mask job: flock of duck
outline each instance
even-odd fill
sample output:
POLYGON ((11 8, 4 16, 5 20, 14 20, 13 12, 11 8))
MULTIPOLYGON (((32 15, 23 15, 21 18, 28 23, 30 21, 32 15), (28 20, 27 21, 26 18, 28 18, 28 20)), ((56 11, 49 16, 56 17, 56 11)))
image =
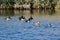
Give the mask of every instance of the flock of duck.
MULTIPOLYGON (((31 15, 30 18, 27 19, 23 16, 22 16, 20 17, 19 18, 20 22, 21 21, 29 22, 34 19, 33 18, 31 15)), ((38 21, 32 23, 35 25, 40 25, 40 22, 38 21)), ((12 19, 10 16, 9 16, 4 19, 8 21, 12 19)))
POLYGON ((33 19, 32 15, 28 20, 24 19, 26 18, 22 16, 18 18, 20 19, 18 20, 24 20, 26 22, 30 22, 32 19, 33 21, 33 19))
MULTIPOLYGON (((24 16, 23 16, 19 17, 20 22, 21 21, 29 22, 34 19, 33 18, 31 15, 30 19, 29 17, 27 21, 24 16)), ((37 26, 40 25, 40 21, 37 21, 35 22, 32 23, 37 26)), ((4 19, 8 21, 12 19, 10 16, 9 16, 4 19)), ((53 25, 49 23, 50 24, 46 24, 51 27, 53 25)))

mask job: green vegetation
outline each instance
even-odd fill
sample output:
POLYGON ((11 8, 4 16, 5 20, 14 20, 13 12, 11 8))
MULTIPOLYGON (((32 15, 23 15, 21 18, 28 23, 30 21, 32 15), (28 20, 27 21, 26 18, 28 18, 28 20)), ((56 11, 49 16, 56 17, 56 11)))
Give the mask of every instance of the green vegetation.
MULTIPOLYGON (((22 2, 22 3, 27 1, 25 0, 0 0, 0 4, 4 3, 7 4, 11 4, 18 3, 22 2)), ((36 0, 38 1, 41 3, 48 2, 49 1, 50 3, 55 2, 59 1, 58 0, 36 0)), ((31 2, 35 1, 35 0, 31 0, 31 2)))
MULTIPOLYGON (((32 2, 32 3, 35 3, 35 1, 37 1, 38 2, 38 4, 40 4, 40 6, 42 6, 41 4, 44 4, 45 7, 47 5, 49 9, 49 6, 53 7, 54 8, 56 5, 57 4, 57 1, 59 1, 59 0, 30 0, 30 1, 28 0, 27 1, 32 2), (48 5, 47 4, 48 4, 48 5)), ((24 4, 26 2, 26 0, 0 0, 0 6, 1 4, 9 5, 9 6, 11 5, 14 6, 14 4, 16 4, 17 3, 19 5, 20 3, 23 3, 24 4)), ((38 5, 39 6, 39 5, 38 5)))

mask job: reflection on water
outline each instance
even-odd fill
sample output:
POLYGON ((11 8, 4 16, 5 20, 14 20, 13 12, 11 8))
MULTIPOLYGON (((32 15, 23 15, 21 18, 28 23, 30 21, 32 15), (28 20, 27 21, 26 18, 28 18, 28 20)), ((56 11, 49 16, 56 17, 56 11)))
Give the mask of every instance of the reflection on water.
POLYGON ((48 16, 53 16, 59 14, 57 11, 53 10, 49 10, 51 9, 47 10, 0 10, 0 16, 26 16, 27 17, 31 16, 35 17, 48 16))
POLYGON ((53 10, 48 9, 50 10, 44 10, 44 13, 50 15, 54 15, 56 11, 52 9, 53 10))
POLYGON ((0 10, 0 15, 3 16, 14 16, 14 11, 12 10, 0 10))

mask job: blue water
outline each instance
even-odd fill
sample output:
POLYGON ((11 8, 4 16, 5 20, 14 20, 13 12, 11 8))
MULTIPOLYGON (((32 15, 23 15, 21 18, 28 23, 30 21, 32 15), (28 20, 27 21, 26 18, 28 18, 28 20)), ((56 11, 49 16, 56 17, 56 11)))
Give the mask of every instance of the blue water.
POLYGON ((60 40, 60 21, 56 21, 56 20, 52 18, 51 20, 44 18, 35 18, 28 23, 29 22, 20 21, 17 16, 13 17, 12 18, 12 19, 8 21, 4 19, 5 17, 4 16, 0 16, 0 40, 60 40), (33 22, 37 22, 35 21, 40 21, 40 25, 38 25, 38 26, 33 24, 33 22), (48 24, 52 24, 52 26, 48 26, 48 24))

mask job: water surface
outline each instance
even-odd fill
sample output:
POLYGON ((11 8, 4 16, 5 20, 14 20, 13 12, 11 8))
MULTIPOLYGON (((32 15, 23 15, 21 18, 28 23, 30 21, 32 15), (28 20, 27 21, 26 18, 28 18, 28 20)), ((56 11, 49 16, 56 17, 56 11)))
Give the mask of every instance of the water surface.
POLYGON ((34 11, 26 10, 0 10, 0 40, 60 40, 60 10, 32 10, 34 11), (31 15, 33 17, 33 21, 32 19, 29 23, 24 21, 20 21, 19 18, 20 16, 24 16, 27 20, 31 15), (4 19, 8 16, 12 17, 10 18, 12 19, 8 21, 4 19), (36 22, 39 21, 40 23, 38 26, 33 23, 36 22), (48 25, 51 24, 51 26, 48 25))

